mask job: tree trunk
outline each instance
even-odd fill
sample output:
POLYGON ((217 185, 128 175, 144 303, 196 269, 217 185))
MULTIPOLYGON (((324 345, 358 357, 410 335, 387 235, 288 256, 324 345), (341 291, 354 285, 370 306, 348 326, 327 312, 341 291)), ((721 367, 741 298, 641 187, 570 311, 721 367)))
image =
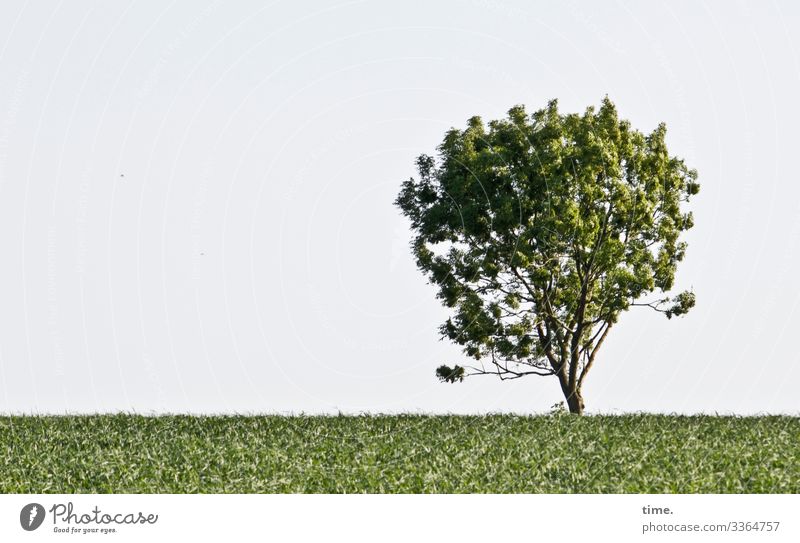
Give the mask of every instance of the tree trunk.
POLYGON ((581 415, 583 414, 584 406, 584 402, 581 394, 579 389, 575 389, 570 393, 565 393, 566 398, 570 413, 581 415))

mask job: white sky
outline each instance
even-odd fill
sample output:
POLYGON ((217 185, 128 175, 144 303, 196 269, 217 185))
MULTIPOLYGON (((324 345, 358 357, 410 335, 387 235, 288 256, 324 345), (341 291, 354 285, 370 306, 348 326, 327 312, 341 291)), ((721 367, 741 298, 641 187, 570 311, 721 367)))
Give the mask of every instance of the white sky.
POLYGON ((798 349, 800 246, 800 112, 800 4, 792 2, 503 2, 492 0, 469 2, 24 2, 0 2, 0 407, 0 412, 181 411, 204 412, 421 412, 547 411, 561 397, 555 380, 532 377, 508 383, 482 376, 456 386, 437 383, 434 367, 464 361, 458 347, 439 341, 437 328, 446 315, 408 253, 409 231, 391 203, 419 153, 432 153, 446 130, 477 114, 491 120, 519 102, 534 110, 557 96, 564 111, 582 110, 608 94, 635 127, 647 131, 665 120, 672 152, 699 170, 702 189, 693 205, 696 221, 676 287, 694 287, 699 304, 686 318, 669 321, 644 309, 626 314, 605 345, 585 386, 588 411, 737 412, 800 412, 798 349))

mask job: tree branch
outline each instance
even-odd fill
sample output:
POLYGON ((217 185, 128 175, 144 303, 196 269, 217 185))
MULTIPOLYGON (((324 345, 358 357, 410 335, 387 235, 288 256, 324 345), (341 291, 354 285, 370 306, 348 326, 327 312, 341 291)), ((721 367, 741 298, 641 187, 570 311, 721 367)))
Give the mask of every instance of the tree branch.
POLYGON ((580 374, 577 384, 579 390, 585 378, 592 366, 595 359, 596 355, 603 343, 613 325, 611 322, 606 322, 604 331, 603 332, 593 349, 588 354, 588 359, 580 374))

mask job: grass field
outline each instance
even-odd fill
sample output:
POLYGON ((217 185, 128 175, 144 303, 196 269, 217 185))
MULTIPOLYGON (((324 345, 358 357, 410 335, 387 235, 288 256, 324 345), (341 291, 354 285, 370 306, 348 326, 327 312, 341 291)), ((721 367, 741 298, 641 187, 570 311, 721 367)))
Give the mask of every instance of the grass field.
POLYGON ((565 492, 706 493, 800 493, 800 417, 685 417, 646 415, 574 417, 570 416, 349 416, 327 417, 236 416, 222 417, 104 415, 98 416, 32 417, 0 417, 0 493, 147 492, 166 493, 419 492, 561 493, 565 492))

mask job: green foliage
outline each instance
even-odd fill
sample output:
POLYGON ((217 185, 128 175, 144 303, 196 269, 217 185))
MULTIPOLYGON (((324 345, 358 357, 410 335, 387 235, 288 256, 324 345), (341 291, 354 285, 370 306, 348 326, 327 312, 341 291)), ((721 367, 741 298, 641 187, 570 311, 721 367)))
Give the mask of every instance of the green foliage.
POLYGON ((436 373, 437 377, 443 382, 455 383, 456 381, 463 382, 465 371, 463 367, 456 365, 455 367, 451 368, 445 365, 442 365, 437 368, 436 373))
POLYGON ((682 292, 672 300, 674 305, 665 311, 667 318, 671 318, 673 316, 679 316, 688 312, 695 304, 695 295, 691 292, 682 292))
POLYGON ((493 363, 490 367, 470 368, 476 373, 495 373, 508 379, 530 374, 557 375, 566 394, 575 394, 609 328, 633 305, 646 305, 670 317, 685 314, 694 304, 694 294, 686 291, 673 298, 674 306, 663 308, 670 298, 654 302, 639 302, 645 295, 668 292, 673 286, 678 263, 685 257, 686 245, 679 236, 693 225, 693 216, 681 206, 699 191, 697 173, 667 151, 663 123, 648 135, 633 129, 628 121, 619 118, 614 104, 606 97, 598 109, 590 107, 582 114, 561 114, 555 101, 529 115, 521 105, 511 109, 505 119, 484 123, 478 116, 470 119, 465 129, 448 131, 438 149, 438 158, 422 155, 417 160, 418 178, 405 181, 395 203, 410 221, 414 236, 412 247, 418 266, 438 289, 438 297, 453 314, 441 327, 442 335, 462 346, 468 357, 493 363))
POLYGON ((800 417, 695 417, 647 415, 573 417, 491 415, 487 416, 231 416, 223 417, 100 415, 96 416, 0 417, 0 493, 352 493, 356 492, 493 493, 621 493, 800 493, 800 417))

